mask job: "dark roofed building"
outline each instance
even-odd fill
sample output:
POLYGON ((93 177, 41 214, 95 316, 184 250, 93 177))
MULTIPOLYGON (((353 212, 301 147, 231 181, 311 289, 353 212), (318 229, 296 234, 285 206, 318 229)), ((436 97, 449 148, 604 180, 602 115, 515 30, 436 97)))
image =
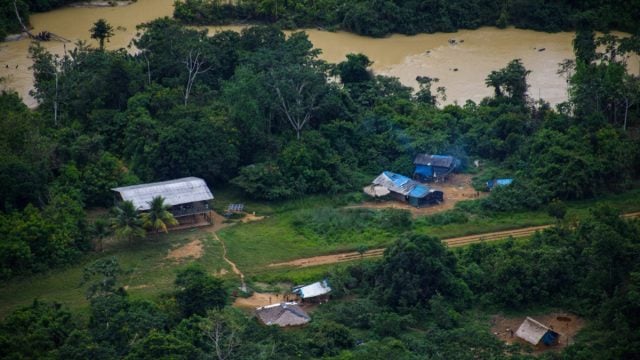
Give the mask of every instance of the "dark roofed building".
POLYGON ((211 222, 211 216, 210 212, 209 201, 215 199, 204 180, 196 177, 189 177, 174 180, 114 188, 112 190, 118 193, 119 200, 124 201, 131 201, 137 210, 141 212, 149 210, 150 202, 156 197, 161 196, 166 204, 171 206, 170 211, 179 222, 181 224, 185 224, 197 222, 198 217, 203 217, 209 222, 211 222))
POLYGON ((307 323, 311 320, 310 316, 295 302, 288 302, 284 303, 275 304, 257 308, 256 311, 256 315, 260 321, 266 325, 277 325, 282 327, 303 325, 307 323))
POLYGON ((413 178, 423 182, 436 181, 446 181, 448 175, 460 166, 460 160, 452 156, 444 155, 419 154, 415 157, 414 162, 415 168, 413 178))

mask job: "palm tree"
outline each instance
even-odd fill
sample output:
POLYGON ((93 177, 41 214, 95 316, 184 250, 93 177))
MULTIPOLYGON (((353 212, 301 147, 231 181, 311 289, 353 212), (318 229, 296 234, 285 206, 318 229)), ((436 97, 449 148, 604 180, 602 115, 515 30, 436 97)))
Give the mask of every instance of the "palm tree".
POLYGON ((95 22, 90 30, 92 40, 93 39, 98 39, 99 43, 100 50, 104 50, 104 46, 105 38, 108 42, 110 40, 108 39, 114 35, 113 28, 105 19, 100 19, 95 22))
POLYGON ((155 197, 149 202, 150 208, 147 212, 141 214, 144 228, 148 229, 152 229, 158 232, 161 230, 166 233, 168 232, 167 227, 169 225, 177 225, 178 221, 174 217, 172 213, 168 209, 172 206, 164 203, 164 198, 160 196, 155 197))
POLYGON ((98 243, 98 251, 103 252, 103 242, 105 238, 111 235, 111 229, 109 226, 108 222, 102 219, 97 219, 92 226, 92 230, 93 236, 97 239, 98 243))
POLYGON ((117 238, 131 240, 135 238, 140 238, 144 237, 146 233, 144 228, 142 226, 142 222, 138 215, 137 211, 134 205, 131 201, 123 201, 116 206, 113 210, 114 216, 112 219, 112 227, 117 238))

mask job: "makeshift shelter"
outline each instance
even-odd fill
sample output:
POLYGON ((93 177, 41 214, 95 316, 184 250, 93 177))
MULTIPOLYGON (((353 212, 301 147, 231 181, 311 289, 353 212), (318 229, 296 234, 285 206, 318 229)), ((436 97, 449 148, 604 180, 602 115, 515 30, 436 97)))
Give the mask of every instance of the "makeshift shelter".
POLYGON ((329 296, 329 294, 332 290, 328 283, 326 279, 309 285, 303 286, 297 286, 292 288, 292 293, 298 295, 302 301, 318 302, 327 301, 329 296))
POLYGON ((539 322, 527 316, 516 332, 516 336, 534 345, 534 346, 541 343, 547 346, 557 345, 560 334, 539 322))
POLYGON ((208 222, 212 221, 209 205, 209 201, 215 199, 204 180, 196 177, 189 177, 174 180, 121 187, 111 189, 118 194, 118 200, 123 201, 131 201, 135 207, 140 213, 149 210, 152 199, 156 197, 160 196, 164 199, 164 203, 171 206, 170 211, 180 224, 195 223, 198 217, 204 217, 208 222))
POLYGON ((415 168, 413 178, 421 182, 440 181, 446 181, 449 174, 450 174, 460 166, 460 160, 452 156, 442 155, 418 154, 414 159, 414 164, 415 168))
POLYGON ((256 315, 260 321, 266 325, 277 325, 282 327, 303 325, 307 323, 311 320, 310 316, 294 302, 287 302, 283 303, 280 303, 257 308, 256 311, 256 315))
POLYGON ((393 173, 388 171, 385 171, 374 179, 371 185, 364 188, 365 193, 371 195, 370 192, 375 191, 382 193, 381 189, 385 189, 389 192, 389 196, 400 201, 406 202, 416 207, 421 207, 427 205, 440 203, 444 201, 443 192, 429 187, 402 175, 393 173))
POLYGON ((500 187, 510 185, 513 181, 513 179, 509 178, 503 178, 501 179, 494 179, 487 182, 487 187, 490 191, 491 190, 496 187, 500 187))

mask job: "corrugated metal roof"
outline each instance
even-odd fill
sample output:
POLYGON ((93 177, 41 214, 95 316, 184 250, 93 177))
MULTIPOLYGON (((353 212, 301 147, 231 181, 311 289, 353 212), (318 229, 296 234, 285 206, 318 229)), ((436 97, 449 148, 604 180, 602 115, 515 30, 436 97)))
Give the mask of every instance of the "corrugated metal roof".
POLYGON ((426 196, 429 192, 433 191, 428 187, 413 180, 405 176, 387 171, 385 171, 373 180, 373 184, 385 187, 391 191, 407 196, 420 197, 426 196))
POLYGON ((172 206, 201 201, 212 200, 214 197, 203 179, 195 177, 187 177, 168 181, 113 188, 112 190, 120 193, 123 200, 127 201, 131 201, 138 210, 149 210, 149 203, 154 197, 161 196, 165 199, 165 203, 172 206))
POLYGON ((458 161, 455 157, 446 155, 417 154, 414 160, 414 165, 427 165, 439 167, 443 167, 448 168, 457 166, 458 161))
POLYGON ((526 341, 534 345, 537 345, 547 332, 552 330, 539 322, 527 316, 526 318, 517 330, 516 335, 526 341))
POLYGON ((324 280, 308 285, 294 288, 293 292, 297 294, 302 298, 305 299, 327 294, 333 290, 331 288, 326 280, 324 280))

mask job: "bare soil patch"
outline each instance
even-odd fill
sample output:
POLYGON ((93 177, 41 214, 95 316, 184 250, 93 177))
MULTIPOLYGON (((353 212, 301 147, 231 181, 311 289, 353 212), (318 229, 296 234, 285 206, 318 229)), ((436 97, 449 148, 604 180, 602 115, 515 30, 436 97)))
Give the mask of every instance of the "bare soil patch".
POLYGON ((530 316, 541 323, 559 333, 560 337, 557 345, 550 347, 541 344, 536 346, 533 346, 527 342, 515 336, 516 331, 525 319, 525 317, 506 317, 502 315, 494 315, 491 319, 491 332, 501 340, 509 344, 518 343, 524 345, 532 346, 534 355, 549 351, 559 351, 573 343, 576 335, 586 324, 583 319, 573 314, 562 312, 554 312, 542 315, 530 316))
POLYGON ((181 260, 185 259, 190 258, 196 259, 201 257, 204 253, 204 249, 203 245, 201 241, 196 239, 186 244, 169 251, 169 252, 166 258, 170 260, 181 260))
POLYGON ((471 183, 472 175, 468 174, 454 174, 448 178, 448 182, 436 183, 431 183, 427 185, 436 189, 443 191, 444 195, 444 202, 440 204, 421 208, 416 208, 408 204, 394 200, 390 200, 374 202, 367 202, 360 205, 350 206, 348 208, 361 208, 384 209, 389 208, 409 210, 414 217, 432 214, 448 210, 453 209, 456 203, 463 200, 468 200, 475 199, 487 196, 487 193, 478 192, 472 187, 471 183))
POLYGON ((264 216, 256 216, 255 213, 251 214, 250 213, 246 213, 244 217, 239 220, 243 223, 246 223, 263 220, 266 217, 264 216))
POLYGON ((250 309, 254 309, 258 307, 264 306, 281 302, 285 301, 285 299, 282 295, 274 293, 262 293, 254 292, 251 296, 247 298, 239 297, 234 301, 233 306, 240 308, 250 309))

